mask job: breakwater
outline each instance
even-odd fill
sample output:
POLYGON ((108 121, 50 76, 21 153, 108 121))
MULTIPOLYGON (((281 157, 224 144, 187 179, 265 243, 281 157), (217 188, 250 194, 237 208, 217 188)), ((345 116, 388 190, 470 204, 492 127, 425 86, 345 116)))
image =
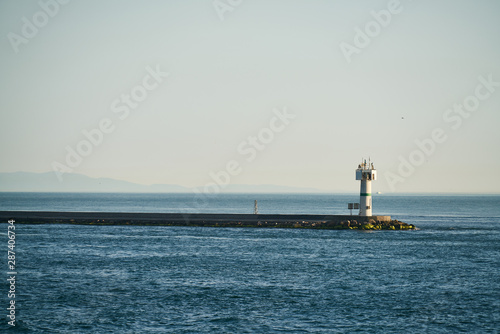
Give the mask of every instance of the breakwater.
POLYGON ((192 213, 132 213, 110 212, 56 212, 34 211, 0 211, 0 218, 3 222, 13 218, 17 223, 36 224, 70 224, 93 225, 126 225, 183 226, 232 227, 255 227, 333 229, 385 230, 415 229, 414 225, 404 223, 393 219, 389 216, 376 216, 336 215, 285 214, 214 214, 192 213))

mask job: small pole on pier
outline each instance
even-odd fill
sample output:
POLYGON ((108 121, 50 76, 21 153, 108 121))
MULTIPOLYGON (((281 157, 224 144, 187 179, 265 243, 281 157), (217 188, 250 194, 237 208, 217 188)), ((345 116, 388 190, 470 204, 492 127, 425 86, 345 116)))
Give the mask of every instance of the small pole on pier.
POLYGON ((255 200, 254 205, 254 214, 258 214, 258 204, 257 200, 255 200))

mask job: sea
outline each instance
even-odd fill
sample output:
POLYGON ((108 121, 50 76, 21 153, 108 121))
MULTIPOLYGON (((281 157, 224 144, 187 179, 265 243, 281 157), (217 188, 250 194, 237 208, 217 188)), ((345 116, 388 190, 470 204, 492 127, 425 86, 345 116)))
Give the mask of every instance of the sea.
MULTIPOLYGON (((16 333, 500 333, 500 195, 373 194, 374 215, 387 215, 418 227, 416 231, 382 231, 144 226, 28 225, 15 223, 15 298, 8 297, 11 286, 8 273, 8 221, 0 222, 0 248, 3 268, 0 279, 0 331, 16 333), (9 303, 15 299, 15 326, 9 323, 9 303)), ((136 212, 253 213, 255 199, 260 213, 350 214, 346 203, 359 201, 357 194, 227 194, 215 195, 175 194, 57 193, 0 193, 0 210, 136 212)))

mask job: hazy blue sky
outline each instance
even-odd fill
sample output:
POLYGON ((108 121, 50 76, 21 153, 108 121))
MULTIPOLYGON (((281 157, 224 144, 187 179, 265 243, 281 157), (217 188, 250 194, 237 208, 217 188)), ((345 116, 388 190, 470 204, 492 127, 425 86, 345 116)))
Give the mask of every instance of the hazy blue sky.
POLYGON ((88 154, 79 161, 73 160, 72 172, 95 177, 111 177, 145 184, 162 183, 201 187, 212 181, 210 174, 230 167, 232 184, 271 184, 307 187, 336 192, 357 191, 354 171, 362 157, 371 157, 380 175, 372 190, 386 192, 499 192, 500 183, 495 176, 500 165, 500 3, 496 1, 393 1, 261 0, 179 1, 75 0, 4 1, 0 1, 0 119, 1 125, 0 172, 48 172, 55 166, 67 165, 68 148, 88 154), (90 152, 83 132, 98 128, 101 122, 108 133, 95 137, 90 152), (291 116, 283 121, 275 117, 286 109, 291 116), (424 140, 427 146, 418 147, 416 140, 424 140), (135 95, 127 106, 126 96, 135 95))

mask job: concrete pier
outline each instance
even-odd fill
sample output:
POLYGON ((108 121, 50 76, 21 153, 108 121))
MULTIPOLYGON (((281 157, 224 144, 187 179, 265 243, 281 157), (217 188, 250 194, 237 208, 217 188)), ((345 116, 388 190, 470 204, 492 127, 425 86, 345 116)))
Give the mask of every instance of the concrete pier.
POLYGON ((199 226, 222 227, 270 227, 293 228, 338 229, 411 229, 415 226, 393 220, 388 216, 368 216, 334 215, 283 214, 215 214, 193 213, 132 213, 110 212, 55 212, 33 211, 0 211, 0 220, 5 222, 9 219, 14 219, 16 223, 37 224, 72 224, 95 225, 141 225, 164 226, 199 226))

